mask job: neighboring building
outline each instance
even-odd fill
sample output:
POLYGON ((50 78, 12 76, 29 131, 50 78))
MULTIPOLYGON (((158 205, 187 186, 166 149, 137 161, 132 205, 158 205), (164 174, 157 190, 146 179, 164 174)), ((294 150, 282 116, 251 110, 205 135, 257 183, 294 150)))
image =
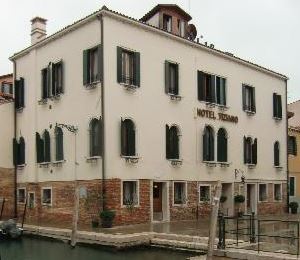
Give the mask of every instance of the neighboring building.
POLYGON ((101 210, 100 198, 105 198, 104 208, 116 210, 115 225, 162 220, 195 219, 210 212, 208 205, 216 181, 221 180, 227 200, 222 207, 229 215, 234 213, 234 194, 244 194, 247 199, 243 209, 261 214, 273 214, 282 212, 286 206, 287 146, 286 76, 254 64, 195 41, 196 27, 188 23, 192 18, 176 5, 158 5, 139 21, 107 9, 106 7, 46 38, 46 20, 38 17, 32 20, 32 45, 10 57, 15 64, 15 100, 17 124, 14 161, 17 168, 18 194, 18 206, 22 211, 27 193, 29 202, 27 221, 71 223, 73 212, 75 179, 80 187, 80 223, 86 223, 101 210), (79 129, 76 136, 66 128, 64 124, 75 126, 79 129))
MULTIPOLYGON (((300 100, 288 105, 288 110, 294 115, 289 118, 288 122, 289 126, 288 139, 288 144, 289 166, 289 174, 290 184, 289 189, 290 201, 297 201, 300 205, 300 152, 299 154, 300 140, 300 100)), ((299 207, 298 209, 299 213, 300 211, 299 207)))

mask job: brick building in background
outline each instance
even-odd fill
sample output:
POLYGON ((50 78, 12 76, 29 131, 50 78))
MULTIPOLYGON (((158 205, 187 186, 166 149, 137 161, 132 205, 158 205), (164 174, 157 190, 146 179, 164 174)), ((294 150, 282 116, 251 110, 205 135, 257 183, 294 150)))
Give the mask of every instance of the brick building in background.
POLYGON ((197 30, 190 22, 191 16, 176 5, 158 5, 140 20, 134 19, 104 8, 47 37, 45 19, 37 17, 32 20, 32 45, 13 55, 15 84, 16 132, 14 140, 14 162, 17 172, 19 212, 23 209, 26 196, 29 204, 26 221, 36 223, 71 224, 74 205, 74 188, 77 183, 80 188, 80 223, 89 223, 93 217, 97 217, 102 207, 116 211, 115 225, 186 219, 195 219, 209 214, 209 204, 216 180, 222 180, 222 193, 227 199, 222 205, 223 212, 235 215, 234 196, 240 194, 246 196, 246 202, 238 206, 243 212, 253 211, 259 214, 280 214, 286 206, 287 157, 286 142, 287 127, 286 120, 286 76, 239 58, 230 53, 215 49, 213 44, 203 44, 196 40, 197 30), (74 134, 75 127, 79 131, 74 134))

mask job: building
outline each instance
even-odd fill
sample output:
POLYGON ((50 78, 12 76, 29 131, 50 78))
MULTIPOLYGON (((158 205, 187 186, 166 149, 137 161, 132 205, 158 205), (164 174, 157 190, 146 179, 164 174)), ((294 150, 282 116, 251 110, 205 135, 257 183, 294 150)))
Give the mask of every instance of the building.
POLYGON ((300 146, 300 118, 299 114, 300 108, 300 100, 288 105, 288 109, 292 115, 288 120, 289 128, 288 135, 289 133, 288 140, 288 144, 289 166, 289 176, 290 182, 289 189, 290 201, 295 201, 300 203, 300 155, 298 150, 300 146))
POLYGON ((71 223, 74 205, 74 189, 79 184, 80 196, 79 223, 87 223, 97 216, 102 207, 116 211, 115 225, 165 220, 195 219, 208 214, 212 191, 217 180, 222 180, 223 194, 227 199, 221 206, 226 213, 235 214, 234 195, 245 194, 246 202, 239 206, 245 212, 253 211, 259 214, 281 213, 286 205, 287 159, 286 76, 239 58, 232 54, 215 49, 213 45, 200 44, 195 38, 197 31, 194 25, 189 24, 191 16, 176 5, 158 5, 140 20, 134 19, 110 10, 105 7, 49 36, 46 36, 46 20, 39 17, 32 19, 32 45, 14 54, 10 59, 14 63, 16 122, 16 135, 14 139, 14 161, 17 173, 19 211, 23 209, 27 193, 29 206, 26 219, 33 222, 48 222, 71 223))

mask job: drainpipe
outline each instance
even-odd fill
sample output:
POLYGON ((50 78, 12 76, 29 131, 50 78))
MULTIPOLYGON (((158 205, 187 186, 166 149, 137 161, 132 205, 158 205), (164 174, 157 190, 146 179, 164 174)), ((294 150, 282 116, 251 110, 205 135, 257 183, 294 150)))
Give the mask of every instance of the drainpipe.
MULTIPOLYGON (((14 165, 14 218, 16 218, 18 217, 17 206, 17 165, 14 165)), ((14 101, 14 137, 16 140, 17 132, 17 113, 15 103, 15 98, 14 101)), ((14 59, 13 61, 13 84, 15 84, 16 76, 16 63, 14 59)), ((15 90, 14 93, 15 95, 15 90)))
POLYGON ((288 112, 287 95, 287 80, 285 80, 286 92, 286 145, 287 153, 286 151, 287 168, 287 208, 286 210, 288 214, 289 212, 289 200, 290 202, 289 197, 289 163, 288 146, 288 112))

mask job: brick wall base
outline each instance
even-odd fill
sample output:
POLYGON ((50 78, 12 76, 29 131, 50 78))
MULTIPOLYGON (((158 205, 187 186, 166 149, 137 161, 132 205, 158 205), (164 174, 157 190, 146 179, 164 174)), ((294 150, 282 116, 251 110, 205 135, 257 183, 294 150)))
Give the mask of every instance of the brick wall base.
POLYGON ((1 211, 3 204, 3 199, 5 199, 3 210, 2 219, 4 219, 13 218, 15 214, 14 213, 14 207, 15 199, 14 201, 15 196, 14 193, 15 189, 14 184, 14 169, 0 168, 0 211, 1 211))

